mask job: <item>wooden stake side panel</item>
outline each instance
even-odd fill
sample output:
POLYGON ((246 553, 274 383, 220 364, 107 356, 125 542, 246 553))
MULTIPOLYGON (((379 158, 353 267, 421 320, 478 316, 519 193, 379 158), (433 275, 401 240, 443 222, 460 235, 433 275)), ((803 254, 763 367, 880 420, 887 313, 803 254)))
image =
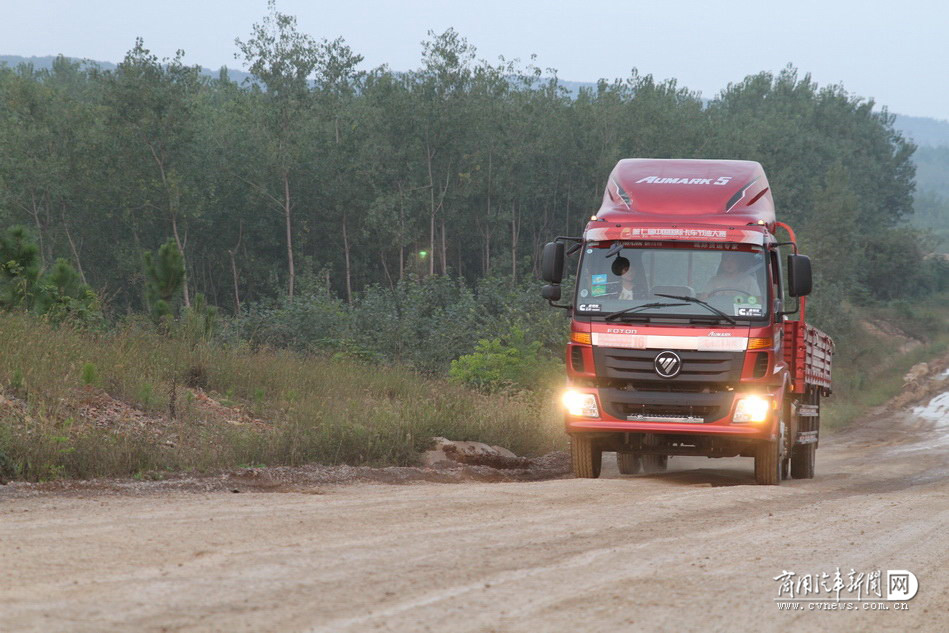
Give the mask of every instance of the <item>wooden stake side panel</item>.
POLYGON ((784 358, 789 367, 793 382, 793 393, 805 393, 807 385, 815 385, 830 392, 832 385, 831 381, 832 359, 834 352, 834 341, 825 333, 813 326, 797 321, 789 321, 784 324, 785 336, 784 358))

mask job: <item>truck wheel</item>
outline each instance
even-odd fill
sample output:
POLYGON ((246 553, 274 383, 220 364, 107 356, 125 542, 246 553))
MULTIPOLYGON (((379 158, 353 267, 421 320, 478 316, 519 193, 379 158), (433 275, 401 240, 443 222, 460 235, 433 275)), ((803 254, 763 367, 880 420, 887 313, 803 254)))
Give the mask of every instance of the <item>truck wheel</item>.
POLYGON ((780 454, 780 440, 776 441, 763 441, 758 444, 754 458, 755 478, 757 484, 764 485, 779 485, 781 480, 782 468, 782 462, 780 454))
POLYGON ((620 473, 626 475, 631 475, 639 473, 641 469, 641 458, 637 453, 625 452, 617 452, 616 455, 618 468, 620 473))
POLYGON ((579 434, 571 435, 571 454, 572 466, 575 477, 580 478, 599 478, 601 467, 602 450, 599 449, 591 438, 579 434))
POLYGON ((814 477, 815 472, 816 450, 816 444, 813 443, 797 446, 793 449, 791 461, 791 476, 796 479, 810 479, 814 477))
POLYGON ((642 456, 642 462, 643 472, 648 473, 655 473, 667 471, 668 459, 668 455, 656 455, 648 454, 642 456))

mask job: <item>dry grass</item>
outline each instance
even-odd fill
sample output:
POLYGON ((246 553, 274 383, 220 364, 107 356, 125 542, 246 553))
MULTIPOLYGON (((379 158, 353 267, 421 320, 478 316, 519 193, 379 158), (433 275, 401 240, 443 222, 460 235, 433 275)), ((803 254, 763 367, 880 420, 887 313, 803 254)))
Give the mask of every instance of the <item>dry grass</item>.
POLYGON ((822 403, 822 428, 832 431, 856 422, 871 409, 885 403, 904 389, 903 377, 913 365, 941 356, 949 347, 949 313, 946 294, 941 294, 919 301, 913 307, 898 303, 894 306, 861 309, 861 317, 873 326, 869 329, 861 329, 843 348, 839 345, 833 368, 834 395, 822 403), (916 345, 907 345, 906 341, 915 341, 916 345))
POLYGON ((446 382, 424 378, 405 369, 277 351, 215 346, 182 334, 164 337, 143 326, 128 325, 106 334, 83 333, 67 328, 55 328, 26 315, 0 315, 0 387, 7 398, 0 402, 0 467, 9 476, 34 480, 62 477, 141 476, 152 471, 207 470, 249 465, 297 465, 306 463, 404 465, 414 463, 433 435, 504 445, 519 454, 532 455, 564 447, 565 438, 552 395, 483 395, 446 382), (111 401, 109 423, 89 419, 97 409, 88 402, 111 401), (211 394, 213 407, 202 395, 211 394))

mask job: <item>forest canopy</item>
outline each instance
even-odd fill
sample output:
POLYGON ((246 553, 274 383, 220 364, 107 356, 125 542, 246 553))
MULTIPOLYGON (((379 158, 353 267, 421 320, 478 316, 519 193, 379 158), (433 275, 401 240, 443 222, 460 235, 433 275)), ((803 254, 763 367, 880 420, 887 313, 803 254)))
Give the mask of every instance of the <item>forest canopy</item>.
POLYGON ((733 158, 761 161, 770 177, 780 218, 796 227, 824 288, 836 298, 891 298, 925 292, 938 282, 924 264, 926 248, 904 224, 913 210, 914 146, 893 129, 893 117, 838 85, 820 86, 790 66, 778 73, 758 73, 730 85, 707 103, 687 88, 639 72, 571 94, 551 71, 515 61, 485 62, 456 30, 429 34, 417 69, 399 73, 384 67, 361 71, 361 56, 342 40, 319 40, 299 31, 295 19, 271 7, 270 13, 235 43, 238 57, 253 77, 242 85, 230 80, 225 69, 214 79, 185 63, 183 51, 172 59, 157 59, 140 39, 114 70, 58 59, 49 70, 0 67, 0 228, 25 225, 36 239, 39 272, 67 261, 110 313, 153 310, 143 256, 173 243, 185 266, 178 308, 189 306, 199 293, 226 312, 240 313, 245 306, 291 301, 302 293, 322 292, 350 304, 370 287, 396 288, 401 280, 447 275, 473 288, 484 278, 503 277, 514 284, 534 277, 538 250, 554 235, 578 234, 599 201, 608 171, 623 157, 733 158))

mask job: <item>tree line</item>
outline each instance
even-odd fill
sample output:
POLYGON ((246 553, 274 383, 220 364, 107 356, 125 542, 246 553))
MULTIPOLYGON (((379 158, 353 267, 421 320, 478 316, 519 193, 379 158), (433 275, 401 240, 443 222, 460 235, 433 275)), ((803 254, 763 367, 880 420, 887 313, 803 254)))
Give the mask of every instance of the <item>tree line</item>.
POLYGON ((820 280, 836 300, 903 296, 931 291, 940 281, 924 262, 925 246, 905 224, 913 208, 914 147, 893 128, 893 117, 838 85, 820 86, 793 68, 753 75, 728 86, 709 102, 675 82, 637 73, 570 94, 553 72, 514 60, 484 61, 456 30, 429 34, 417 70, 361 69, 362 57, 342 40, 319 40, 299 31, 295 19, 270 7, 269 13, 234 44, 252 79, 239 85, 223 70, 213 79, 185 63, 183 52, 161 61, 139 40, 114 70, 57 59, 49 70, 0 67, 0 224, 27 228, 35 240, 37 275, 67 264, 110 313, 182 309, 192 306, 198 293, 223 311, 240 314, 252 305, 293 303, 303 293, 324 293, 350 305, 374 287, 393 289, 412 280, 446 275, 473 286, 485 278, 503 278, 514 285, 534 277, 538 251, 553 235, 577 234, 598 205, 609 169, 622 157, 738 158, 760 161, 768 172, 781 218, 796 227, 816 258, 820 280), (143 255, 164 247, 163 258, 181 259, 183 274, 174 296, 162 296, 143 255))

